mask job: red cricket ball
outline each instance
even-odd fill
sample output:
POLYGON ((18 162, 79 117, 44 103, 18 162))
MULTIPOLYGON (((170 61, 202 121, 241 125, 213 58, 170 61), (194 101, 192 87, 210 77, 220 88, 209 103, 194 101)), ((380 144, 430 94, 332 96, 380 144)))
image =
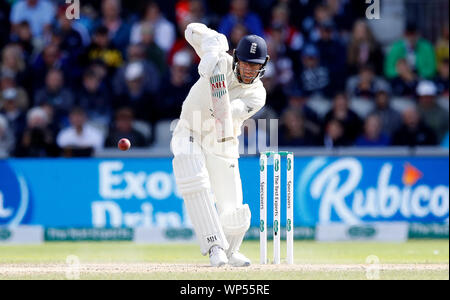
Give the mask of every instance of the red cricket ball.
POLYGON ((118 148, 123 151, 126 151, 130 149, 131 145, 130 141, 128 139, 124 138, 123 138, 119 140, 118 144, 118 148))

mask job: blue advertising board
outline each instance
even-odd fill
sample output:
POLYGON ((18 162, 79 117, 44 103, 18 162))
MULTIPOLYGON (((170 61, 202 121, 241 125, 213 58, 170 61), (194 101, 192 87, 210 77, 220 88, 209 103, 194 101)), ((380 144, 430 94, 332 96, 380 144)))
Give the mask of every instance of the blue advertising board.
MULTIPOLYGON (((184 208, 183 201, 176 187, 170 158, 129 158, 125 159, 16 159, 0 160, 0 225, 34 224, 49 227, 95 227, 99 228, 118 227, 190 227, 190 222, 184 208)), ((449 223, 449 157, 318 157, 314 158, 296 157, 294 164, 294 221, 296 225, 312 225, 339 222, 350 224, 378 221, 401 221, 425 223, 449 223)), ((244 157, 239 160, 243 188, 244 202, 249 204, 252 212, 252 226, 259 226, 259 159, 255 157, 244 157)), ((269 164, 268 181, 268 201, 271 201, 271 169, 269 164)), ((285 171, 282 164, 282 196, 284 192, 285 171)), ((285 204, 283 196, 281 220, 285 219, 285 204)), ((268 211, 270 223, 272 211, 269 203, 268 211)))

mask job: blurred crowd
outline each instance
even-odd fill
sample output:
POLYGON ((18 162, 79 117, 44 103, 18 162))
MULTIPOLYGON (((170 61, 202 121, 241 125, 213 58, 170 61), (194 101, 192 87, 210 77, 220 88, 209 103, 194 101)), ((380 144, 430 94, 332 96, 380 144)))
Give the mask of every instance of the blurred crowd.
MULTIPOLYGON (((121 137, 129 138, 134 148, 162 145, 161 139, 167 140, 170 121, 179 117, 182 103, 191 86, 198 79, 197 66, 200 60, 184 38, 184 30, 190 22, 200 22, 226 35, 229 41, 231 54, 242 36, 255 33, 265 38, 271 58, 263 79, 267 92, 267 105, 255 115, 255 119, 279 119, 279 145, 288 147, 307 146, 337 147, 342 146, 409 146, 448 145, 449 117, 449 39, 448 24, 443 24, 437 41, 426 40, 414 23, 405 22, 404 34, 392 43, 382 45, 365 17, 366 3, 354 0, 265 0, 261 1, 239 0, 220 1, 194 0, 160 1, 80 0, 80 10, 62 0, 0 0, 0 151, 19 157, 89 156, 99 150, 116 146, 121 137)), ((259 130, 247 134, 265 134, 259 130)))

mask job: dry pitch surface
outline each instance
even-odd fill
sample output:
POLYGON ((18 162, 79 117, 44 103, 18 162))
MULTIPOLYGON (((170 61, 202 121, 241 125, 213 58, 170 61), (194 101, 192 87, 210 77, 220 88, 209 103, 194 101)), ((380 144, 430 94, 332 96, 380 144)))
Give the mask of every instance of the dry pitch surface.
POLYGON ((417 241, 400 244, 296 242, 295 249, 295 265, 259 265, 258 260, 258 242, 246 242, 241 250, 251 257, 254 263, 250 268, 235 268, 228 266, 220 268, 209 267, 207 258, 200 256, 196 245, 137 245, 130 243, 49 243, 37 246, 0 246, 0 279, 175 279, 251 279, 256 280, 269 279, 428 279, 449 279, 449 243, 445 241, 417 241))

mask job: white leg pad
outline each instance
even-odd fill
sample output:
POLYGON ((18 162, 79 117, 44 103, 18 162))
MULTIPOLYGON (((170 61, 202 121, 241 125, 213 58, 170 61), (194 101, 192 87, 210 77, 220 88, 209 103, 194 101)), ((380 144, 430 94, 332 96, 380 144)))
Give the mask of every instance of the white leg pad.
POLYGON ((221 247, 225 250, 230 246, 227 241, 216 209, 211 191, 209 178, 204 159, 202 155, 190 155, 183 154, 176 156, 173 160, 173 168, 178 188, 184 200, 187 212, 190 218, 200 245, 201 254, 206 255, 213 245, 217 245, 221 247))
POLYGON ((238 251, 241 245, 246 232, 249 228, 251 219, 251 212, 247 204, 244 205, 232 211, 228 212, 224 212, 220 217, 222 224, 227 240, 229 243, 229 247, 227 251, 227 256, 230 257, 232 253, 238 251))

